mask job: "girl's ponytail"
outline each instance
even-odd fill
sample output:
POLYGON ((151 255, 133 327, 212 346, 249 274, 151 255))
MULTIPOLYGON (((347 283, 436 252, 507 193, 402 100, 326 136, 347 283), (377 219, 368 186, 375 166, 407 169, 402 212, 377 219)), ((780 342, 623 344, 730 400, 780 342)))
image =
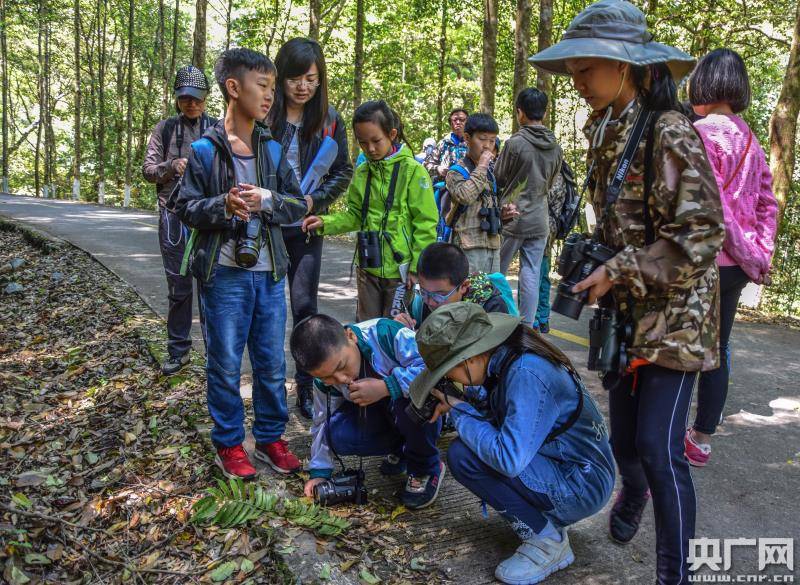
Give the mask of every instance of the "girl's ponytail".
POLYGON ((670 71, 666 63, 657 63, 652 65, 642 66, 631 66, 632 81, 643 98, 645 108, 655 111, 677 110, 681 111, 677 97, 677 87, 670 71))

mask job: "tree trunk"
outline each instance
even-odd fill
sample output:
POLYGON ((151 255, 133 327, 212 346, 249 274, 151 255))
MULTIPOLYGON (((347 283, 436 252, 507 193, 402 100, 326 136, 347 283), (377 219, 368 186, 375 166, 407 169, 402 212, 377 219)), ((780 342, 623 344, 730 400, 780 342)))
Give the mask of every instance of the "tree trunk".
POLYGON ((75 77, 74 120, 74 130, 73 141, 74 145, 73 176, 73 185, 72 196, 74 200, 80 200, 80 178, 81 156, 81 109, 82 105, 80 60, 81 56, 80 49, 81 27, 80 0, 74 0, 73 10, 74 14, 74 55, 75 77))
MULTIPOLYGON (((539 25, 537 51, 541 51, 551 46, 552 42, 553 10, 553 0, 540 0, 539 11, 539 25)), ((549 101, 543 124, 552 128, 551 124, 553 119, 552 113, 555 107, 555 96, 552 95, 552 78, 550 74, 537 71, 537 89, 547 94, 549 101)))
POLYGON ((321 0, 309 0, 309 37, 315 40, 319 40, 320 30, 321 8, 321 0))
POLYGON ((39 123, 37 130, 34 164, 34 190, 37 197, 43 195, 41 191, 41 172, 40 163, 42 139, 45 97, 43 43, 44 29, 45 0, 39 0, 38 23, 37 56, 37 61, 39 73, 38 85, 39 123))
MULTIPOLYGON (((116 60, 116 79, 115 83, 116 91, 116 96, 114 116, 114 129, 115 141, 113 161, 112 167, 114 171, 115 182, 117 189, 121 188, 124 181, 124 177, 125 157, 123 149, 124 128, 125 118, 126 73, 127 69, 126 65, 127 61, 127 38, 123 35, 121 38, 121 48, 119 56, 116 60)), ((112 44, 112 49, 111 53, 113 54, 117 39, 116 34, 112 44)))
POLYGON ((791 189, 795 163, 795 150, 796 146, 798 117, 800 113, 800 3, 798 3, 789 58, 781 91, 774 111, 771 117, 769 138, 770 146, 770 165, 773 178, 773 190, 779 205, 778 225, 780 226, 791 189))
MULTIPOLYGON (((175 0, 172 36, 171 43, 172 41, 169 70, 167 76, 171 83, 171 81, 176 72, 175 70, 176 66, 177 48, 179 29, 179 20, 180 0, 175 0)), ((168 85, 168 95, 169 105, 166 112, 169 112, 171 108, 171 99, 172 95, 168 85)))
MULTIPOLYGON (((517 0, 517 5, 515 33, 515 49, 514 72, 512 99, 514 101, 521 91, 527 87, 529 65, 527 61, 530 51, 531 0, 517 0)), ((515 131, 519 128, 515 110, 512 116, 512 130, 515 131)))
POLYGON ((6 194, 9 190, 8 180, 9 176, 9 169, 8 157, 9 153, 8 144, 8 107, 9 103, 8 96, 7 46, 6 39, 6 7, 5 0, 0 0, 0 58, 2 61, 0 74, 2 86, 2 175, 0 178, 0 190, 6 194))
POLYGON ((447 38, 447 4, 448 0, 442 0, 441 15, 441 22, 439 42, 438 84, 437 101, 437 111, 436 134, 437 141, 443 132, 444 114, 444 79, 446 58, 447 38))
MULTIPOLYGON (((354 67, 353 96, 353 111, 355 111, 361 103, 362 99, 363 85, 364 43, 364 34, 365 12, 364 0, 356 0, 356 24, 354 67)), ((354 158, 358 151, 357 141, 353 140, 351 150, 354 158)))
POLYGON ((192 64, 202 70, 205 70, 206 48, 206 22, 207 0, 196 0, 196 18, 193 42, 193 49, 192 64))
POLYGON ((98 0, 97 8, 98 12, 98 75, 97 126, 97 169, 98 203, 104 204, 105 192, 105 165, 106 159, 105 136, 105 78, 107 61, 106 48, 107 16, 107 0, 98 0))
MULTIPOLYGON (((127 71, 127 111, 126 115, 127 121, 126 164, 125 171, 125 178, 123 206, 128 207, 130 203, 132 176, 132 152, 133 116, 132 112, 133 104, 133 50, 134 24, 134 0, 129 0, 128 27, 128 48, 127 71)), ((158 50, 163 52, 163 47, 158 50)))
POLYGON ((497 41, 498 19, 498 0, 483 0, 483 51, 480 102, 481 112, 493 115, 495 102, 496 78, 497 41))
POLYGON ((231 40, 231 36, 232 14, 234 6, 234 0, 228 0, 226 10, 226 39, 225 50, 228 50, 230 48, 231 40))
POLYGON ((159 0, 158 13, 158 22, 156 38, 159 51, 158 60, 159 58, 159 69, 161 73, 162 81, 162 117, 166 117, 169 107, 169 83, 171 74, 166 67, 166 13, 164 0, 159 0))
POLYGON ((54 102, 52 94, 51 57, 52 53, 51 40, 51 30, 49 16, 49 7, 47 7, 45 24, 44 49, 44 82, 45 88, 44 101, 45 143, 45 166, 44 170, 45 184, 50 198, 55 198, 55 167, 54 163, 55 143, 52 114, 54 107, 54 102))

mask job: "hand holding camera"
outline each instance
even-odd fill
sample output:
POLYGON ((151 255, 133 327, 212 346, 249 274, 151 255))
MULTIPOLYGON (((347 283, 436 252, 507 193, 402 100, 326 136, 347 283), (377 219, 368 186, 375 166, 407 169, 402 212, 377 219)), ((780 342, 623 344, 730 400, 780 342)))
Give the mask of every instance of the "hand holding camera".
POLYGON ((611 290, 613 284, 610 279, 605 265, 601 265, 594 270, 590 275, 573 286, 572 292, 578 293, 588 289, 588 304, 593 304, 611 290))
POLYGON ((269 190, 261 188, 255 185, 244 183, 239 183, 239 196, 247 205, 249 212, 258 212, 262 210, 262 200, 263 196, 270 193, 269 190))
POLYGON ((429 422, 433 423, 441 416, 443 416, 451 410, 455 406, 463 402, 464 401, 449 394, 447 395, 437 388, 435 386, 431 392, 431 396, 435 397, 440 402, 436 406, 432 417, 429 422))

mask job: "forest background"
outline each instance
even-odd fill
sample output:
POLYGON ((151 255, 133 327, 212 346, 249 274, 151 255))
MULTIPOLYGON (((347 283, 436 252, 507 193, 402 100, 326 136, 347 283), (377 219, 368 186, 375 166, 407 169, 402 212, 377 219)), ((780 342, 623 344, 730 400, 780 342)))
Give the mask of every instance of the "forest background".
MULTIPOLYGON (((587 112, 567 79, 540 75, 525 62, 528 55, 557 41, 572 18, 590 2, 583 0, 490 0, 458 2, 439 0, 136 0, 0 0, 0 69, 2 97, 2 191, 44 197, 68 198, 153 209, 156 203, 155 188, 141 179, 141 163, 152 126, 163 117, 175 113, 171 87, 176 69, 191 62, 211 75, 214 58, 227 47, 244 46, 260 50, 273 57, 283 42, 297 35, 318 38, 326 54, 331 102, 347 120, 361 101, 383 97, 401 114, 411 146, 418 151, 425 137, 440 138, 447 130, 447 114, 453 106, 494 114, 505 138, 513 131, 512 97, 526 85, 536 85, 552 96, 547 124, 553 127, 579 176, 584 172, 585 141, 580 131, 587 112)), ((745 58, 751 78, 754 100, 744 116, 769 156, 781 212, 773 285, 762 298, 762 309, 785 315, 797 315, 800 304, 800 174, 797 167, 800 98, 800 4, 795 0, 651 0, 637 3, 645 13, 657 40, 677 46, 696 57, 721 46, 735 49, 745 58)), ((208 112, 220 116, 224 105, 216 88, 209 97, 208 112)))

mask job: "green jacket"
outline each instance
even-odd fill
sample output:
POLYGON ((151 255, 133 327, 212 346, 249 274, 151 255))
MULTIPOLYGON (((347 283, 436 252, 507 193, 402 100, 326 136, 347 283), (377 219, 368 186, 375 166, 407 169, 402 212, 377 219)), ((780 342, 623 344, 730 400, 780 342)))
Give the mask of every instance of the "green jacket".
POLYGON ((368 273, 385 278, 401 278, 400 265, 408 263, 410 272, 416 272, 417 261, 422 251, 430 244, 436 241, 436 227, 438 215, 429 174, 421 164, 416 161, 408 146, 401 146, 397 153, 379 161, 368 161, 356 168, 345 197, 345 210, 334 214, 322 216, 324 224, 322 230, 324 234, 331 235, 364 230, 381 232, 392 171, 395 164, 400 165, 393 203, 386 222, 385 233, 387 237, 381 238, 382 266, 376 269, 365 269, 368 273), (371 191, 367 216, 362 229, 362 208, 367 181, 371 174, 371 191), (395 261, 392 248, 403 258, 399 263, 395 261))

